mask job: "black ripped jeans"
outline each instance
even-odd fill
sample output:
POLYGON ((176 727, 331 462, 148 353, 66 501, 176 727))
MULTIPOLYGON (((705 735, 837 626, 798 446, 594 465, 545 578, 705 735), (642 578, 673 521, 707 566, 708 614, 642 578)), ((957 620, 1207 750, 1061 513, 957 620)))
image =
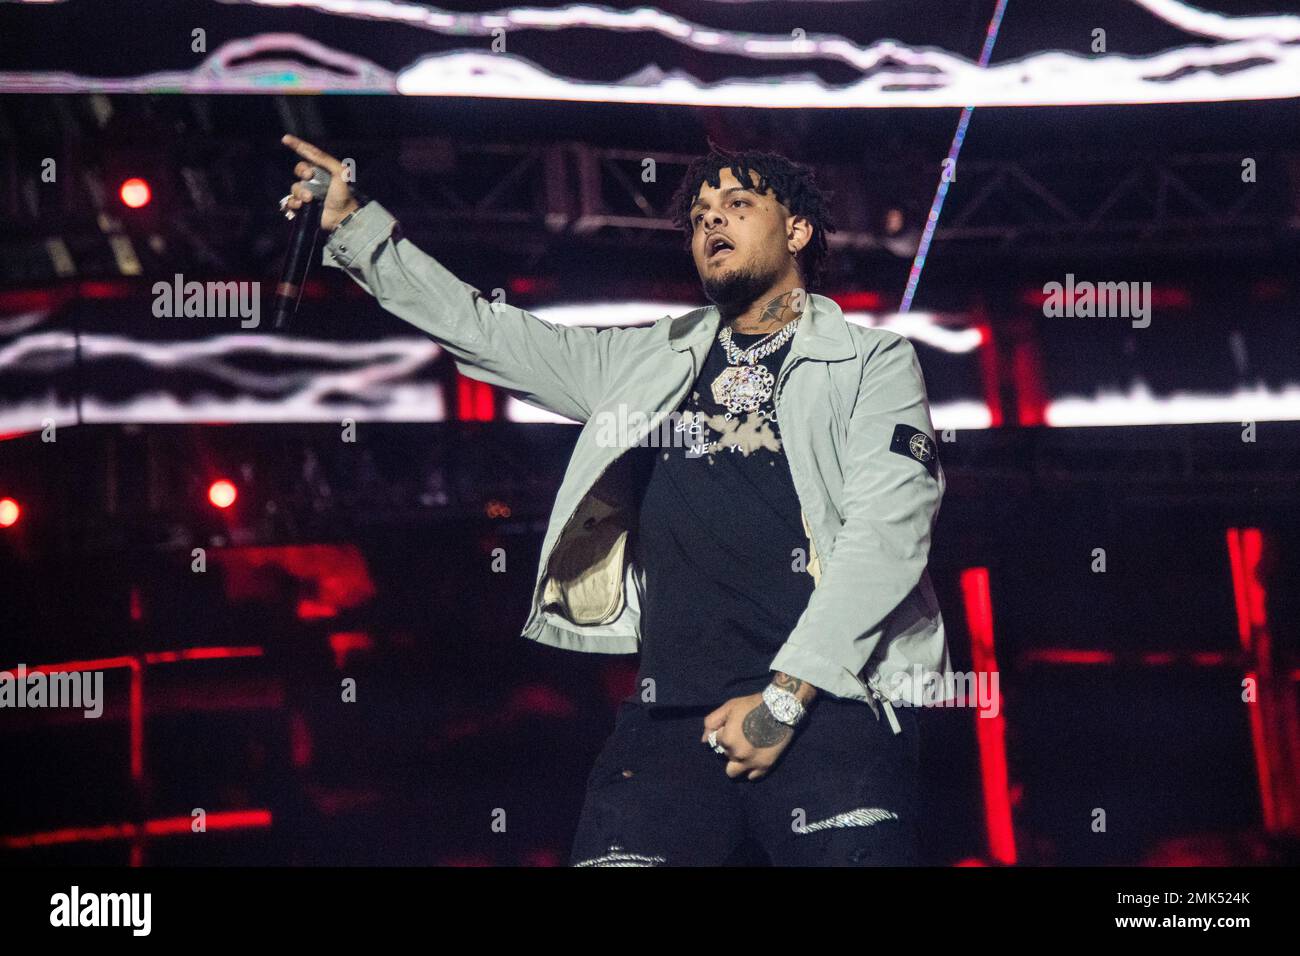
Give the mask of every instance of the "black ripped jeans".
POLYGON ((614 729, 591 770, 569 865, 577 866, 734 866, 747 839, 760 846, 774 866, 908 866, 919 864, 915 813, 919 754, 919 716, 911 706, 894 708, 902 731, 895 735, 882 708, 879 721, 866 703, 820 696, 773 768, 759 781, 725 775, 726 758, 700 742, 704 716, 714 708, 649 709, 633 696, 619 704, 614 729))

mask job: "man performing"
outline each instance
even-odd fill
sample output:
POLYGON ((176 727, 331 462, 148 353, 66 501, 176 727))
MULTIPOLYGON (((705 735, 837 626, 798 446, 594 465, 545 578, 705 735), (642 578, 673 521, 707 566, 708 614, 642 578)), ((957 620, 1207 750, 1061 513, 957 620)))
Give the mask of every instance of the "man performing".
POLYGON ((317 165, 333 176, 322 209, 326 264, 343 269, 391 312, 420 328, 450 352, 461 372, 584 424, 551 514, 524 636, 557 647, 590 652, 641 653, 636 691, 618 707, 614 729, 592 768, 569 863, 578 866, 718 865, 736 861, 756 843, 774 865, 909 865, 917 863, 918 714, 927 683, 951 675, 942 617, 926 568, 931 532, 945 487, 920 366, 910 341, 895 333, 848 323, 833 300, 812 292, 827 256, 828 204, 810 169, 771 153, 712 151, 691 165, 672 203, 710 306, 642 328, 559 327, 516 307, 488 300, 411 243, 382 205, 353 196, 339 160, 288 134, 283 141, 303 158, 286 205, 294 211, 313 198, 303 183, 317 165), (643 417, 648 433, 612 426, 643 417))

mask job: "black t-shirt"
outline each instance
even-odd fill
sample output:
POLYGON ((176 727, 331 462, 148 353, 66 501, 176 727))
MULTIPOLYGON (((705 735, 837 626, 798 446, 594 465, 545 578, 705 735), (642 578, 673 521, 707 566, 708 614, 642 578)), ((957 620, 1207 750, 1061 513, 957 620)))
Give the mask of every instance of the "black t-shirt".
MULTIPOLYGON (((684 430, 683 447, 638 447, 629 453, 637 455, 642 492, 634 548, 647 578, 642 613, 642 646, 636 693, 640 694, 648 677, 654 680, 654 706, 718 706, 730 698, 760 692, 771 681, 770 662, 789 635, 812 594, 813 580, 804 568, 809 548, 773 405, 776 381, 791 344, 759 360, 772 374, 772 393, 757 409, 726 416, 728 409, 714 398, 713 382, 729 365, 720 340, 715 340, 698 380, 678 410, 684 430)), ((734 334, 734 343, 743 350, 766 338, 767 334, 734 334)))

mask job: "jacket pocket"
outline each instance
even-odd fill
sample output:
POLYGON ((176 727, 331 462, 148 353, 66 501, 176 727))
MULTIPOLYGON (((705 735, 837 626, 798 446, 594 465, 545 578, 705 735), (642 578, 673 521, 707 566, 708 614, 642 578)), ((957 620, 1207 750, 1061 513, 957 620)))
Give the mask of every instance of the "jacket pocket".
POLYGON ((625 455, 607 471, 581 502, 550 556, 542 600, 542 609, 557 612, 575 625, 592 626, 610 624, 621 614, 626 603, 625 577, 632 523, 637 512, 630 505, 629 467, 625 455))
POLYGON ((543 609, 556 611, 575 624, 587 626, 609 624, 622 612, 625 601, 623 582, 627 557, 629 532, 617 519, 607 519, 572 533, 552 556, 550 573, 546 581, 543 597, 543 609))

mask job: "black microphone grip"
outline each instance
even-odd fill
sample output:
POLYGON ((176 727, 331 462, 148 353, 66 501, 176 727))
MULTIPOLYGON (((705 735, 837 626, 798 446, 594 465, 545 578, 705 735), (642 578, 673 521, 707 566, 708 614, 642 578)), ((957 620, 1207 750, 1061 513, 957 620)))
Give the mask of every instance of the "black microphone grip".
POLYGON ((331 179, 329 172, 314 166, 314 176, 303 183, 313 194, 313 200, 296 211, 288 248, 273 299, 271 328, 274 332, 287 330, 296 311, 315 251, 325 197, 331 179))

